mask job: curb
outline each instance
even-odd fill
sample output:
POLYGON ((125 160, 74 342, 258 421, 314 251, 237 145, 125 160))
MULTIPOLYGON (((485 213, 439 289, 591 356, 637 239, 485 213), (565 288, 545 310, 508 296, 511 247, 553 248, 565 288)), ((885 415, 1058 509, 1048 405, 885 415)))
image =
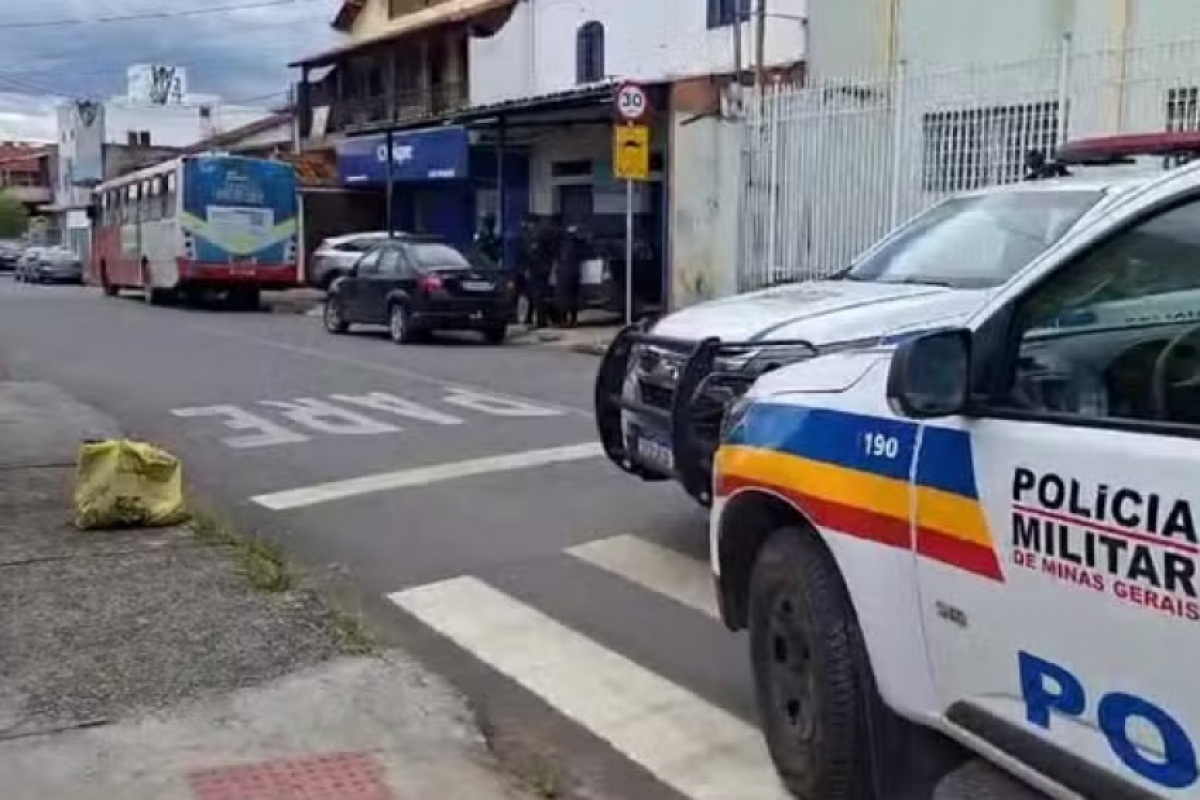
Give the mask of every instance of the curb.
POLYGON ((571 352, 600 357, 604 355, 608 348, 608 344, 604 342, 583 342, 568 345, 567 349, 571 352))

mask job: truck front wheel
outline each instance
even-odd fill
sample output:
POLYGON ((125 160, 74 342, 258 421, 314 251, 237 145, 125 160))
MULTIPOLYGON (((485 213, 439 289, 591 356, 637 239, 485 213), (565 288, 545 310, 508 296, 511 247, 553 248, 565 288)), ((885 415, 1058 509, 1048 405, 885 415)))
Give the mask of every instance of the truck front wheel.
POLYGON ((782 528, 772 533, 759 551, 751 576, 748 609, 749 636, 759 713, 770 754, 785 786, 800 800, 882 800, 904 783, 898 749, 901 720, 884 706, 878 693, 856 615, 834 560, 818 537, 802 528, 782 528))

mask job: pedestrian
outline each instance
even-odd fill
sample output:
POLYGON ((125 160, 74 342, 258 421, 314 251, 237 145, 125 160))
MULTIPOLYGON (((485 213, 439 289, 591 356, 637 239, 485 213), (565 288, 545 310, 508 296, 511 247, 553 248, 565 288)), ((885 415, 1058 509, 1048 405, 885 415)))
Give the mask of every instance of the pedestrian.
POLYGON ((559 323, 562 327, 573 328, 578 324, 578 317, 582 287, 581 283, 583 262, 589 258, 589 246, 588 237, 582 226, 574 225, 568 228, 562 238, 561 252, 558 260, 555 284, 556 303, 559 323))
POLYGON ((547 306, 549 283, 553 262, 552 237, 549 224, 537 224, 531 217, 526 236, 527 268, 525 280, 527 301, 526 324, 534 328, 545 328, 549 323, 547 306))
POLYGON ((478 253, 488 260, 496 264, 502 264, 504 252, 503 242, 497 231, 497 219, 495 214, 489 212, 483 215, 480 227, 473 238, 473 245, 478 253))
POLYGON ((516 241, 516 265, 514 285, 518 308, 521 300, 524 300, 524 312, 517 321, 532 327, 534 322, 534 305, 529 287, 535 251, 536 220, 532 214, 526 213, 522 217, 516 241))
POLYGON ((549 324, 557 324, 560 317, 557 301, 557 286, 559 267, 563 253, 565 237, 565 232, 561 216, 556 214, 549 217, 540 228, 538 250, 542 264, 543 284, 542 304, 545 310, 546 319, 549 324))

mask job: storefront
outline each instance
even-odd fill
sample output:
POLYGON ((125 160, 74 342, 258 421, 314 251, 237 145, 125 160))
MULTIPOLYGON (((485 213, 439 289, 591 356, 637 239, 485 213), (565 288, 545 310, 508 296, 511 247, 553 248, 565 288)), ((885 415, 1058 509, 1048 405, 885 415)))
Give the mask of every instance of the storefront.
POLYGON ((338 173, 341 184, 349 188, 373 188, 386 194, 389 182, 392 188, 390 203, 392 227, 398 231, 437 235, 458 246, 468 245, 483 213, 496 211, 495 200, 501 179, 505 187, 505 227, 514 226, 528 207, 528 159, 521 153, 505 152, 501 171, 501 156, 492 148, 472 146, 472 133, 464 126, 447 125, 423 130, 405 130, 348 139, 338 145, 338 173))

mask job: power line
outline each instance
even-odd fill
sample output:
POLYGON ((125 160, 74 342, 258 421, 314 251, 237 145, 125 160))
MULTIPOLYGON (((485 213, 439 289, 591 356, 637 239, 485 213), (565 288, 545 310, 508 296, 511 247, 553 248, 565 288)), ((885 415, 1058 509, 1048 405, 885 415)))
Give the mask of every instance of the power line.
POLYGON ((254 0, 227 5, 203 7, 192 9, 146 12, 130 14, 102 16, 83 18, 79 17, 29 21, 0 23, 0 30, 31 29, 78 25, 109 24, 149 21, 218 14, 248 10, 293 6, 327 1, 329 0, 254 0))

